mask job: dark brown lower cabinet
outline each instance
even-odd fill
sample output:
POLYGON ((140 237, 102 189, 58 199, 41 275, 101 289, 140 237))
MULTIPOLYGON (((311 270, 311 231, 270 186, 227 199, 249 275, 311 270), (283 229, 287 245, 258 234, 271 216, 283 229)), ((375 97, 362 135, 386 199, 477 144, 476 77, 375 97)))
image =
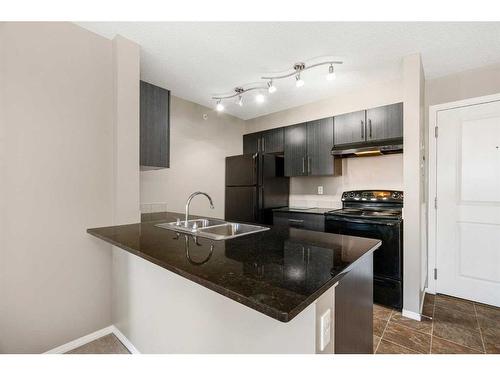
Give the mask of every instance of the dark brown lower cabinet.
POLYGON ((334 333, 335 337, 334 352, 337 354, 373 354, 373 253, 359 260, 354 268, 349 271, 339 282, 335 290, 335 304, 334 333))

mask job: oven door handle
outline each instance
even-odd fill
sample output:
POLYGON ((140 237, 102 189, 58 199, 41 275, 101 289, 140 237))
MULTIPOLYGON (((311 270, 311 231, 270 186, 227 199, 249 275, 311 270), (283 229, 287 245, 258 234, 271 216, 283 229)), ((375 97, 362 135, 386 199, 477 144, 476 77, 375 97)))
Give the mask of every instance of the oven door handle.
POLYGON ((336 221, 348 223, 367 224, 373 224, 389 226, 396 226, 400 224, 401 222, 400 220, 390 221, 375 220, 369 219, 362 219, 352 218, 342 217, 330 215, 326 215, 326 220, 329 221, 336 221))

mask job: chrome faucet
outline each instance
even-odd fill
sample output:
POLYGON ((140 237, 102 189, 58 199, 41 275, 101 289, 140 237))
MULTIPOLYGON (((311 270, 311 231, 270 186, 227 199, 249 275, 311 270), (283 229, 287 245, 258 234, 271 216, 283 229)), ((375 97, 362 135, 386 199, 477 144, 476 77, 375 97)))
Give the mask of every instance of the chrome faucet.
POLYGON ((193 192, 188 198, 185 207, 185 221, 184 225, 187 229, 188 225, 189 209, 189 208, 191 201, 195 196, 199 195, 203 195, 207 197, 210 203, 210 208, 213 209, 214 209, 214 207, 213 202, 211 198, 207 193, 201 192, 193 192))

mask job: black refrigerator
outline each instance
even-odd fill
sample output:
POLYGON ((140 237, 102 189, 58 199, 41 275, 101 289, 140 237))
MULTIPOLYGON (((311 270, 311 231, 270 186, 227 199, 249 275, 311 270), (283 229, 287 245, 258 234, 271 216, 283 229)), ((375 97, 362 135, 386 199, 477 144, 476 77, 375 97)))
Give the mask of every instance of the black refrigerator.
POLYGON ((269 154, 244 154, 226 158, 225 185, 225 219, 229 221, 272 224, 272 209, 289 206, 289 178, 284 176, 284 156, 269 154))

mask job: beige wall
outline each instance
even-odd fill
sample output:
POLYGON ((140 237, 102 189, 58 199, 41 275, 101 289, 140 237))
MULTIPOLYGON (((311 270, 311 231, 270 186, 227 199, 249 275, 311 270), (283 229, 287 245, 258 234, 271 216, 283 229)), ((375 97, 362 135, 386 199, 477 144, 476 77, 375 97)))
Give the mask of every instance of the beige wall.
POLYGON ((184 208, 187 197, 194 191, 202 191, 207 193, 213 198, 215 209, 211 210, 205 197, 197 197, 192 202, 190 211, 194 214, 207 215, 224 218, 225 168, 225 156, 241 154, 242 150, 242 137, 244 129, 244 121, 228 115, 216 113, 212 109, 172 96, 171 101, 170 136, 170 168, 166 169, 147 171, 141 171, 141 203, 144 207, 150 204, 166 202, 167 210, 177 212, 184 212, 184 208), (208 114, 208 120, 203 120, 203 114, 208 114))
MULTIPOLYGON (((343 175, 339 177, 295 177, 290 179, 290 204, 295 206, 322 207, 338 207, 342 191, 367 188, 385 188, 401 190, 403 185, 403 159, 402 155, 389 155, 391 156, 356 158, 343 160, 343 175), (324 186, 324 195, 317 195, 317 186, 324 186)), ((330 98, 246 121, 245 125, 246 133, 269 129, 336 115, 403 101, 402 86, 402 81, 397 80, 380 84, 374 84, 346 94, 334 96, 330 98)))
POLYGON ((0 178, 2 189, 0 196, 0 279, 0 353, 33 353, 42 352, 111 324, 110 287, 111 247, 85 233, 87 228, 109 225, 112 221, 113 157, 112 152, 113 122, 113 75, 112 46, 110 41, 69 23, 4 23, 0 29, 2 51, 0 71, 1 80, 0 178))
POLYGON ((476 97, 499 93, 500 91, 500 64, 495 64, 476 69, 466 71, 426 81, 425 96, 426 106, 444 103, 476 97))

